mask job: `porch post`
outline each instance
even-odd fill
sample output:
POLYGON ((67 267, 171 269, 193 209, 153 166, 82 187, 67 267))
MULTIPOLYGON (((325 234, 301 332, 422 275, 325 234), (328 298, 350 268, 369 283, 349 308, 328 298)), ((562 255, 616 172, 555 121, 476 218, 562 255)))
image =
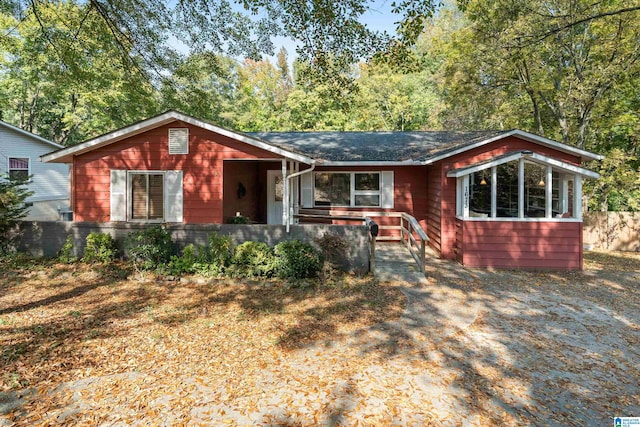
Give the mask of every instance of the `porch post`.
POLYGON ((574 183, 574 217, 581 220, 582 219, 583 211, 582 188, 582 176, 578 174, 575 174, 574 183))
POLYGON ((524 184, 525 174, 525 163, 523 158, 519 158, 519 166, 518 189, 518 218, 525 218, 525 188, 524 184))
POLYGON ((283 191, 283 205, 282 214, 283 216, 282 221, 282 225, 288 225, 289 207, 289 184, 287 176, 287 160, 285 157, 282 161, 282 169, 283 191))

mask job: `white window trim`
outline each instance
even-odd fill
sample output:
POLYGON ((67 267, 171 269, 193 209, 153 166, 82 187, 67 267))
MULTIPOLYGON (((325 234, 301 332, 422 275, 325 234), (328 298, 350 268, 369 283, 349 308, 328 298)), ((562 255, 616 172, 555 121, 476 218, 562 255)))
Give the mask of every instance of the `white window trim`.
POLYGON ((127 185, 126 192, 127 196, 126 217, 127 222, 142 223, 166 223, 166 208, 165 204, 166 202, 165 175, 166 171, 158 170, 143 170, 139 171, 135 170, 127 171, 127 185), (161 219, 136 219, 132 218, 132 205, 133 201, 132 190, 132 179, 133 175, 163 175, 163 215, 161 219))
POLYGON ((515 221, 524 222, 582 222, 582 175, 570 171, 554 169, 550 164, 541 165, 529 159, 529 163, 537 164, 545 167, 545 218, 524 217, 525 198, 524 177, 525 158, 518 158, 511 161, 518 161, 518 217, 497 217, 497 166, 490 164, 483 168, 468 168, 469 173, 464 175, 457 175, 456 198, 456 218, 467 221, 492 221, 497 222, 504 221, 511 222, 515 221), (491 217, 470 217, 470 174, 488 169, 491 171, 491 217), (573 193, 573 216, 569 218, 553 217, 552 212, 552 202, 553 196, 552 179, 554 170, 559 173, 559 207, 563 212, 569 209, 568 182, 573 179, 574 184, 573 193))
POLYGON ((313 206, 321 208, 333 207, 354 208, 380 208, 382 205, 382 171, 315 171, 313 174, 313 206), (350 205, 337 205, 332 204, 328 205, 320 205, 316 204, 316 174, 350 174, 350 205), (379 182, 379 190, 355 190, 355 174, 377 174, 379 182), (357 206, 355 203, 355 195, 378 195, 378 205, 363 205, 357 206))
POLYGON ((22 169, 11 169, 10 167, 11 159, 27 159, 28 163, 27 171, 27 175, 28 177, 32 175, 31 171, 32 165, 31 159, 30 156, 20 156, 14 155, 16 156, 8 156, 7 159, 7 176, 11 176, 10 175, 11 170, 24 170, 22 169))

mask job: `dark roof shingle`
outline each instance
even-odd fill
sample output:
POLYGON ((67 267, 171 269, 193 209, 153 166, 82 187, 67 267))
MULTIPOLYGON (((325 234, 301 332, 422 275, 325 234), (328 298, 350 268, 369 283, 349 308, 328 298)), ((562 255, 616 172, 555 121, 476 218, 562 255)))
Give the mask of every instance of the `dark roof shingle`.
POLYGON ((330 132, 267 132, 247 133, 247 135, 258 138, 277 147, 317 159, 336 162, 343 161, 383 161, 387 162, 424 161, 432 157, 481 141, 500 135, 506 131, 480 131, 472 132, 438 131, 384 132, 330 132))

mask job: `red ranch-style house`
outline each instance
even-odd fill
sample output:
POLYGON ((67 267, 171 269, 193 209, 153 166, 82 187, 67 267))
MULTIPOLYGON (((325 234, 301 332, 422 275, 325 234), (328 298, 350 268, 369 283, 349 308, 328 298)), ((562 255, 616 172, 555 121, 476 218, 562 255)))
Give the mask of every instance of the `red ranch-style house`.
POLYGON ((387 226, 402 212, 412 215, 426 232, 431 247, 441 258, 454 259, 465 265, 479 267, 582 269, 582 179, 600 177, 597 173, 580 166, 585 160, 602 160, 602 156, 520 130, 472 132, 336 132, 242 133, 231 131, 173 110, 76 145, 41 156, 43 161, 72 164, 71 198, 75 222, 222 223, 239 214, 261 224, 289 224, 335 213, 379 215, 381 238, 392 239, 398 227, 387 226))

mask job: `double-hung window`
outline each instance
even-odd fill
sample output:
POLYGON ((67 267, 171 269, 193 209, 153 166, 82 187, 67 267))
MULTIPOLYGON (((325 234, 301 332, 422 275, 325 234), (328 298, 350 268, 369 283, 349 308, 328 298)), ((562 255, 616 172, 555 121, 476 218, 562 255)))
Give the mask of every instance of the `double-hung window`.
POLYGON ((130 216, 131 220, 149 220, 162 221, 164 218, 164 174, 155 172, 130 172, 130 189, 131 193, 130 216))
POLYGON ((9 157, 8 162, 8 170, 9 178, 13 180, 24 180, 28 179, 29 175, 29 158, 15 157, 9 157))

